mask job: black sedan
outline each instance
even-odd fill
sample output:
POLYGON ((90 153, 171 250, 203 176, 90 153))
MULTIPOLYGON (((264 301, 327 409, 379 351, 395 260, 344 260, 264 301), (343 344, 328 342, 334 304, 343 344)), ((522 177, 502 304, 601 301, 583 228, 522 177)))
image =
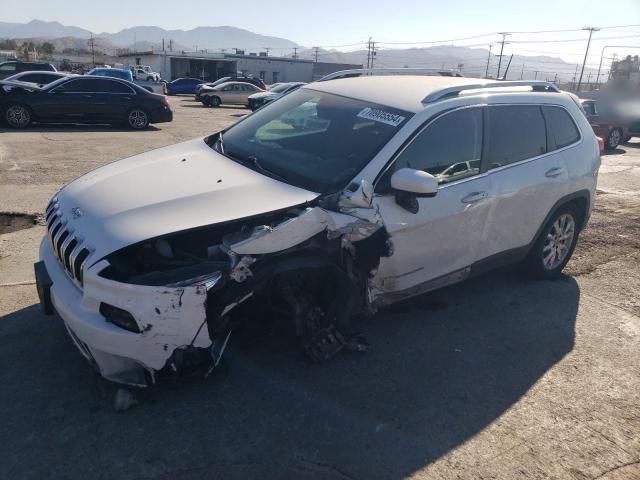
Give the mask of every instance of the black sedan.
POLYGON ((41 88, 21 86, 5 93, 0 88, 0 111, 3 119, 11 128, 25 128, 33 122, 52 123, 77 123, 108 124, 123 123, 133 129, 140 130, 145 128, 151 123, 172 122, 173 114, 166 96, 152 93, 128 81, 112 78, 84 76, 61 79, 41 88))

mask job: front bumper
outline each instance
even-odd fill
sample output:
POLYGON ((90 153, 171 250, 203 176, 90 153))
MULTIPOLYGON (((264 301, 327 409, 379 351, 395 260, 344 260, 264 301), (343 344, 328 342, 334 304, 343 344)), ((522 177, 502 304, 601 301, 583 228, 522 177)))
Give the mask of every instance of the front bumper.
POLYGON ((102 278, 97 274, 109 264, 103 260, 85 270, 83 291, 71 280, 55 256, 47 236, 40 244, 40 258, 44 263, 50 281, 49 290, 51 304, 62 319, 73 341, 85 358, 108 380, 138 386, 146 386, 154 377, 155 373, 165 367, 176 349, 190 345, 199 348, 209 348, 211 344, 206 326, 205 303, 210 286, 197 285, 177 288, 144 286, 125 284, 102 278), (139 325, 141 333, 133 333, 108 322, 99 311, 101 302, 129 311, 139 325))

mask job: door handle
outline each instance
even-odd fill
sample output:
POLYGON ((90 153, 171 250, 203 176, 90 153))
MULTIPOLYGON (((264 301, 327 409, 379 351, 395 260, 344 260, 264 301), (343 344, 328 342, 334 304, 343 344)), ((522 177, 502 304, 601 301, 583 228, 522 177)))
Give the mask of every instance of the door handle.
POLYGON ((461 199, 462 204, 463 203, 468 204, 476 203, 485 199, 489 197, 488 192, 484 191, 480 191, 482 192, 473 192, 467 195, 461 199))
POLYGON ((92 98, 93 96, 89 94, 83 94, 82 97, 85 98, 92 98))
POLYGON ((564 168, 562 167, 554 167, 545 172, 545 177, 550 178, 554 178, 559 176, 564 172, 564 168))

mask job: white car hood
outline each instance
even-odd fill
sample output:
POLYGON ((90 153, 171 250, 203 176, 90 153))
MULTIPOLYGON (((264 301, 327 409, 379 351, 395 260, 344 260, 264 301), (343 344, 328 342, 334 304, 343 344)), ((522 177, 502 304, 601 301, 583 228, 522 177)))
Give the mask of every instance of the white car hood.
POLYGON ((318 194, 286 184, 258 173, 227 158, 210 148, 202 138, 155 150, 115 162, 84 175, 63 188, 57 196, 62 215, 94 251, 90 259, 92 263, 110 253, 140 241, 170 233, 257 215, 302 204, 317 198, 318 194))
POLYGON ((269 97, 274 97, 282 94, 266 91, 262 91, 264 92, 258 92, 251 95, 247 98, 253 99, 257 99, 269 97))

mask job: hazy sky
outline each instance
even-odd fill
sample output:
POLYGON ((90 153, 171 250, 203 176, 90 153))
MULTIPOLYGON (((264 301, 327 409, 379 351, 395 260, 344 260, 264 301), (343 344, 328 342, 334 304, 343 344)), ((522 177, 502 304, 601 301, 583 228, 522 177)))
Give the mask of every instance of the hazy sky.
MULTIPOLYGON (((168 29, 189 29, 199 26, 231 25, 263 34, 284 37, 306 46, 339 46, 363 42, 370 36, 377 42, 422 42, 453 39, 504 31, 516 32, 567 29, 579 29, 585 25, 612 26, 640 24, 640 0, 515 0, 509 1, 487 0, 327 0, 308 2, 301 0, 94 0, 0 0, 1 21, 26 22, 34 18, 87 28, 95 32, 113 32, 136 25, 155 25, 168 29)), ((581 62, 588 33, 579 31, 537 34, 514 34, 510 38, 513 42, 505 48, 505 53, 560 55, 570 62, 581 62)), ((625 45, 640 46, 640 25, 633 27, 604 30, 596 33, 588 64, 598 64, 603 45, 625 45)), ((495 44, 500 37, 494 36, 455 41, 460 45, 487 47, 489 43, 495 44)), ((640 49, 617 49, 618 53, 640 53, 640 49)), ((380 44, 384 48, 403 47, 408 45, 380 44)), ((339 49, 351 49, 356 47, 346 46, 339 49)))

